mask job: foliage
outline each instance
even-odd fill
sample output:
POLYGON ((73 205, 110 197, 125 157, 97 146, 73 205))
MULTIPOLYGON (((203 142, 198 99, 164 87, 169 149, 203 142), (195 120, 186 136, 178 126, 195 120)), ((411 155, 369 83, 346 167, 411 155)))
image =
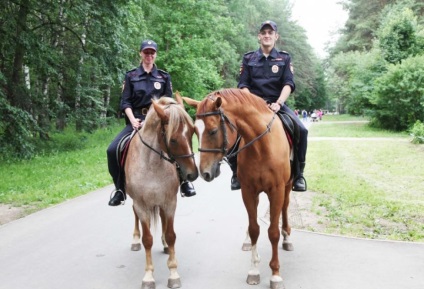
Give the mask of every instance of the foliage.
POLYGON ((411 136, 413 137, 412 142, 412 143, 417 144, 423 144, 424 142, 424 123, 419 120, 417 120, 410 130, 411 136))
POLYGON ((381 23, 377 36, 379 40, 379 46, 383 55, 384 59, 390 63, 400 63, 402 60, 420 53, 423 47, 418 46, 417 35, 417 19, 412 10, 401 5, 397 5, 388 10, 381 23))
POLYGON ((382 128, 395 130, 399 131, 408 129, 418 120, 424 120, 424 55, 420 56, 408 58, 398 65, 389 65, 387 73, 378 78, 375 83, 375 95, 371 101, 375 106, 373 114, 373 124, 382 128))

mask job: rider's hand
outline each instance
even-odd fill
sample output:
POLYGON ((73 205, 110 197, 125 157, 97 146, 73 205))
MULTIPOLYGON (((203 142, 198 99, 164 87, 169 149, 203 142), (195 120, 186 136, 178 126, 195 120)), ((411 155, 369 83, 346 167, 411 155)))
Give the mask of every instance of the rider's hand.
POLYGON ((280 110, 281 106, 279 103, 275 102, 273 103, 271 103, 270 106, 269 106, 272 111, 277 112, 280 110))
POLYGON ((138 129, 140 128, 142 123, 141 119, 138 118, 134 118, 131 122, 132 126, 134 129, 138 129))

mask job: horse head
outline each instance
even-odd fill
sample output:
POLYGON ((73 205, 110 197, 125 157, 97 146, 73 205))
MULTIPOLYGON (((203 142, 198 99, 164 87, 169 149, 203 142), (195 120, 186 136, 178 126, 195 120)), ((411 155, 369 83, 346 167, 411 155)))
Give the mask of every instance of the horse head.
POLYGON ((197 109, 195 125, 196 133, 199 138, 199 142, 200 162, 199 167, 202 178, 209 182, 220 175, 220 166, 222 161, 236 141, 237 133, 235 126, 230 119, 224 112, 224 107, 228 107, 230 104, 226 99, 221 97, 219 91, 209 93, 201 102, 187 97, 183 97, 184 101, 189 105, 197 109))
POLYGON ((193 181, 197 179, 198 175, 198 170, 194 158, 192 147, 192 138, 195 130, 193 122, 189 114, 185 111, 181 97, 177 92, 176 94, 176 101, 170 98, 164 97, 152 102, 153 108, 160 119, 160 125, 157 129, 158 138, 160 147, 163 152, 166 152, 170 159, 176 163, 181 179, 186 180, 193 181))

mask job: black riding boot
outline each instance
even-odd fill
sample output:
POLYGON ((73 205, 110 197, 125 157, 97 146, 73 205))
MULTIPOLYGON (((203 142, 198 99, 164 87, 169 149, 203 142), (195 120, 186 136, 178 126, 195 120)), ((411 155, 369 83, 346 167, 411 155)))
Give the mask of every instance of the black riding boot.
POLYGON ((125 203, 126 198, 126 194, 123 190, 119 189, 117 189, 113 192, 114 194, 112 198, 111 198, 109 202, 109 206, 117 206, 122 204, 123 206, 125 203))
POLYGON ((303 175, 304 170, 305 166, 305 162, 301 162, 300 164, 299 162, 299 173, 295 178, 293 185, 293 191, 306 191, 307 189, 307 185, 306 180, 303 175))
POLYGON ((232 178, 231 179, 231 190, 237 190, 241 189, 241 186, 238 179, 236 174, 233 174, 232 178))
POLYGON ((191 197, 196 195, 196 192, 194 187, 192 183, 187 181, 183 181, 180 186, 180 191, 182 195, 182 196, 187 197, 191 197))

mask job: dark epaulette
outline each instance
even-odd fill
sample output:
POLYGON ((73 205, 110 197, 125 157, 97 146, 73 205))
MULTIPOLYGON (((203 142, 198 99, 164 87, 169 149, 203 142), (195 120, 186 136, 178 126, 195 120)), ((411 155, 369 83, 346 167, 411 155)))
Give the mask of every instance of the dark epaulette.
POLYGON ((281 50, 277 52, 282 53, 288 55, 290 54, 286 51, 281 50))
POLYGON ((250 59, 250 58, 252 55, 253 54, 257 51, 251 51, 246 53, 245 53, 243 57, 243 58, 247 57, 246 58, 250 59))
POLYGON ((134 75, 138 67, 136 67, 126 72, 126 75, 134 75))
POLYGON ((157 69, 158 73, 164 78, 168 78, 169 75, 170 74, 165 71, 160 69, 159 69, 157 69))

